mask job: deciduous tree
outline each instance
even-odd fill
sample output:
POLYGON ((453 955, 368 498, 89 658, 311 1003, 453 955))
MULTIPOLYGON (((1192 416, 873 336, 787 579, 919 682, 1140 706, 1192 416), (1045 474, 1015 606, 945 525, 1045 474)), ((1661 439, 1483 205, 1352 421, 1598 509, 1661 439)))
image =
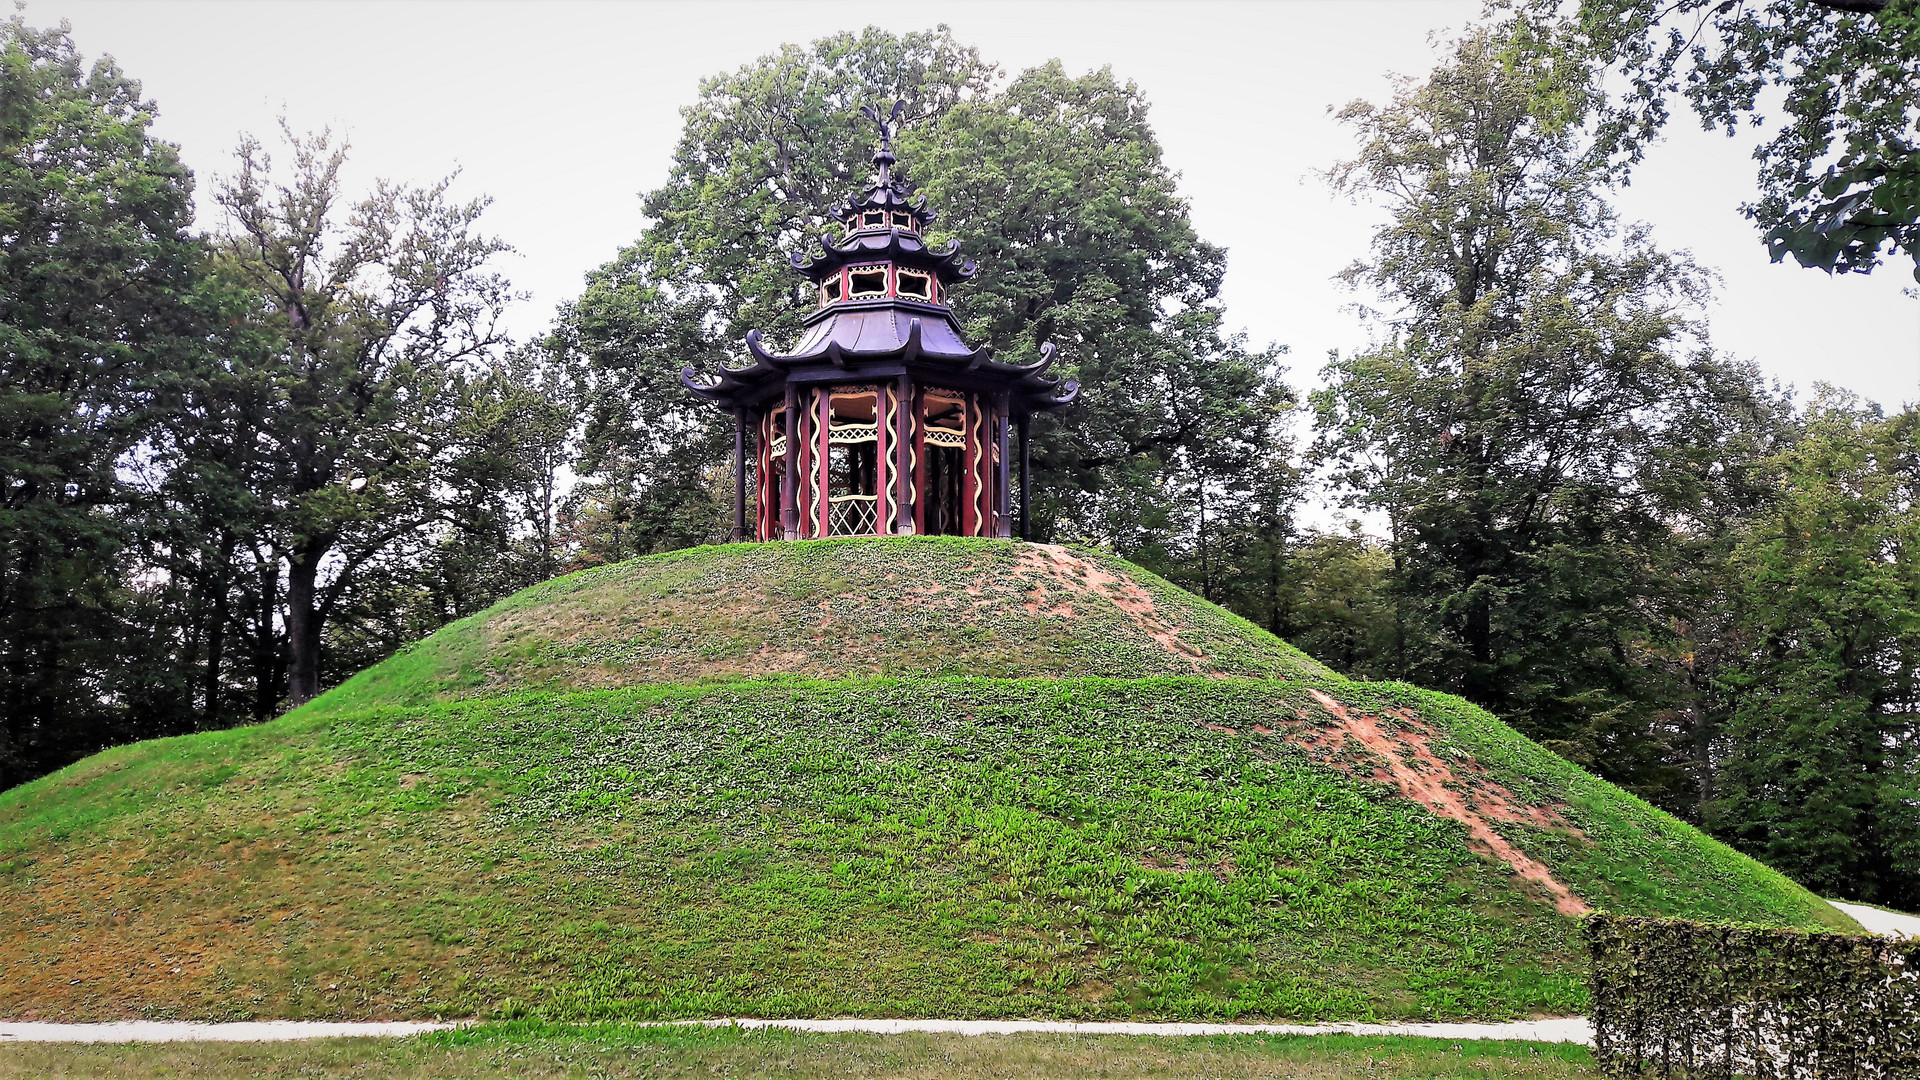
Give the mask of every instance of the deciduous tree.
POLYGON ((127 632, 125 573, 138 494, 118 471, 167 405, 175 377, 190 362, 195 328, 190 296, 203 251, 191 235, 191 178, 172 147, 151 135, 155 108, 110 60, 84 64, 65 29, 35 30, 18 15, 0 26, 0 787, 97 748, 118 714, 112 705, 139 645, 127 632))
POLYGON ((276 400, 261 434, 271 448, 269 539, 274 556, 286 563, 284 605, 289 662, 289 699, 297 704, 318 693, 323 625, 367 563, 431 526, 452 522, 444 479, 459 443, 453 438, 465 369, 489 360, 505 339, 497 320, 509 294, 507 283, 487 266, 505 244, 476 230, 485 200, 456 202, 448 179, 421 188, 379 181, 362 200, 344 203, 340 174, 347 152, 325 133, 303 137, 286 133, 291 167, 277 173, 264 146, 249 138, 238 150, 236 172, 218 188, 218 202, 228 214, 223 254, 261 298, 261 314, 279 338, 272 359, 276 400))
POLYGON ((1693 314, 1706 289, 1706 277, 1683 257, 1658 250, 1644 229, 1621 226, 1604 200, 1604 176, 1586 158, 1579 125, 1597 100, 1591 73, 1574 58, 1538 47, 1540 28, 1523 21, 1474 30, 1424 84, 1406 86, 1384 108, 1356 102, 1340 114, 1362 136, 1362 153, 1332 173, 1339 189, 1379 200, 1392 216, 1347 278, 1371 291, 1383 308, 1379 344, 1331 363, 1316 396, 1318 452, 1355 505, 1381 512, 1390 526, 1396 625, 1388 668, 1414 680, 1455 689, 1581 763, 1672 804, 1682 796, 1669 725, 1657 713, 1665 676, 1644 655, 1662 627, 1654 571, 1672 537, 1670 511, 1658 496, 1661 462, 1695 433, 1680 422, 1701 395, 1748 393, 1750 372, 1716 363, 1704 349, 1693 314))
POLYGON ((1802 266, 1868 273, 1891 251, 1915 260, 1913 272, 1920 279, 1920 83, 1920 0, 1577 0, 1527 0, 1534 10, 1571 11, 1575 39, 1588 54, 1620 71, 1628 88, 1604 109, 1597 152, 1630 166, 1669 119, 1671 99, 1685 98, 1705 126, 1733 134, 1756 126, 1771 133, 1755 154, 1760 163, 1758 198, 1744 208, 1761 230, 1776 262, 1791 253, 1802 266))

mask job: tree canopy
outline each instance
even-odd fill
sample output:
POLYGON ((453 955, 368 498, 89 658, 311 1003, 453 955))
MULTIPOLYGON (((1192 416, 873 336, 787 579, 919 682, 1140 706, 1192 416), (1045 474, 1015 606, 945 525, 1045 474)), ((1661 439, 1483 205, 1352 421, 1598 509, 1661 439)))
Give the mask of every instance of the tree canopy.
POLYGON ((1920 76, 1920 0, 1576 0, 1524 0, 1524 7, 1553 14, 1571 9, 1571 40, 1582 53, 1612 66, 1626 78, 1628 90, 1604 109, 1597 151, 1630 166, 1670 118, 1670 99, 1684 97, 1705 126, 1733 134, 1748 128, 1770 129, 1770 136, 1755 153, 1760 166, 1758 197, 1746 206, 1776 262, 1790 254, 1802 265, 1832 271, 1870 272, 1889 251, 1915 259, 1914 274, 1920 280, 1920 76))
POLYGON ((1751 415, 1719 404, 1750 392, 1751 372, 1716 361, 1705 348, 1696 317, 1707 280, 1686 258, 1659 250, 1645 229, 1618 223, 1579 136, 1582 116, 1597 98, 1585 66, 1532 48, 1540 28, 1521 20, 1468 33, 1425 83, 1404 86, 1388 106, 1354 103, 1340 113, 1361 138, 1361 154, 1332 172, 1338 188, 1381 201, 1392 217, 1374 236, 1373 255, 1346 272, 1382 306, 1376 346, 1331 362, 1315 395, 1317 451, 1352 504, 1381 512, 1388 522, 1397 623, 1388 666, 1405 677, 1456 689, 1578 761, 1655 796, 1672 788, 1667 737, 1650 708, 1662 695, 1641 653, 1657 638, 1663 551, 1676 535, 1666 472, 1678 451, 1751 415))
POLYGON ((1193 550, 1160 538, 1194 528, 1205 491, 1240 486, 1246 473, 1270 465, 1289 403, 1274 352, 1254 352, 1224 331, 1217 297, 1225 253, 1196 237, 1137 90, 1103 70, 1075 78, 1050 63, 997 86, 995 69, 943 30, 898 36, 872 29, 791 47, 702 85, 667 184, 644 198, 652 226, 590 280, 585 294, 562 315, 552 346, 589 374, 588 481, 582 492, 625 530, 621 554, 690 542, 715 533, 724 421, 683 393, 679 368, 740 357, 745 332, 758 327, 776 344, 791 339, 813 304, 786 260, 828 228, 831 201, 864 180, 867 136, 856 122, 860 104, 907 101, 901 166, 943 214, 934 240, 957 239, 982 270, 953 302, 973 341, 1008 359, 1033 355, 1044 339, 1060 346, 1060 371, 1082 383, 1082 407, 1035 432, 1036 518, 1041 534, 1108 539, 1127 549, 1193 550))
POLYGON ((138 686, 142 654, 123 621, 132 599, 125 583, 142 493, 125 468, 164 414, 193 348, 196 283, 203 251, 190 232, 192 180, 173 147, 150 134, 155 112, 137 84, 109 60, 85 64, 65 31, 31 29, 18 14, 0 27, 0 314, 0 571, 0 784, 26 778, 35 762, 89 748, 112 696, 138 686))

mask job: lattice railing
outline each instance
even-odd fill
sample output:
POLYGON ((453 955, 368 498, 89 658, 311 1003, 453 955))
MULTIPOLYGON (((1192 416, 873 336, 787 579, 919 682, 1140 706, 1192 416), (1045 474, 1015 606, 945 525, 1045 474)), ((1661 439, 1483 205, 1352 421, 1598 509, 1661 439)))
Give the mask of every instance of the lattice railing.
POLYGON ((831 535, 872 535, 876 533, 877 513, 875 495, 842 495, 829 498, 831 535))
POLYGON ((829 441, 833 444, 843 444, 877 442, 877 425, 870 423, 868 424, 830 424, 829 441))
POLYGON ((963 448, 965 444, 965 436, 963 430, 930 425, 925 428, 926 443, 931 446, 954 448, 963 448))

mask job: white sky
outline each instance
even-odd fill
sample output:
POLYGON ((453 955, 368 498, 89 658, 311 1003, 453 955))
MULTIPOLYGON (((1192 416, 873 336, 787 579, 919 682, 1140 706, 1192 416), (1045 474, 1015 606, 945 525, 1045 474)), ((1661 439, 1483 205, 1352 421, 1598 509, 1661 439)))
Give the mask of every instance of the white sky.
MULTIPOLYGON (((177 143, 201 181, 223 170, 241 131, 271 137, 283 112, 298 129, 330 125, 352 138, 355 177, 426 181, 459 166, 464 193, 494 196, 489 225, 519 251, 501 267, 531 298, 513 314, 518 336, 536 334, 584 276, 642 230, 637 195, 664 180, 681 119, 701 77, 738 67, 780 46, 874 23, 901 32, 943 22, 1010 73, 1057 56, 1073 73, 1105 65, 1140 84, 1201 236, 1229 248, 1228 317, 1254 341, 1290 344, 1296 384, 1309 384, 1328 351, 1366 343, 1333 273, 1364 252, 1375 212, 1334 200, 1313 174, 1354 149, 1327 109, 1356 97, 1383 100, 1391 71, 1423 76, 1435 57, 1429 35, 1458 28, 1478 14, 1479 0, 1302 0, 1266 3, 557 3, 125 3, 31 0, 25 15, 36 26, 68 19, 83 52, 112 54, 160 106, 159 135, 177 143)), ((1874 275, 1836 277, 1771 263, 1737 206, 1752 196, 1751 145, 1700 132, 1684 113, 1619 202, 1625 216, 1650 222, 1664 247, 1688 249, 1725 279, 1710 321, 1715 344, 1803 390, 1824 379, 1893 406, 1920 397, 1920 301, 1909 296, 1911 265, 1890 264, 1874 275)))

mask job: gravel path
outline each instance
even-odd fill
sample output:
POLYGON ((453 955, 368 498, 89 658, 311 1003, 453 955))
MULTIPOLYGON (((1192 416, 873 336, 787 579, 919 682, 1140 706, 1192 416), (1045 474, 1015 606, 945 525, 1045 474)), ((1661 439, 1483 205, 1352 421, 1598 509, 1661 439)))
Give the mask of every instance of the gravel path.
POLYGON ((401 1037, 457 1027, 455 1023, 405 1022, 337 1022, 273 1021, 214 1023, 148 1021, 94 1023, 0 1022, 0 1042, 66 1042, 111 1043, 195 1041, 216 1042, 265 1042, 344 1037, 401 1037))
MULTIPOLYGON (((1088 1022, 1021 1020, 970 1021, 966 1020, 843 1019, 807 1020, 731 1019, 683 1022, 714 1026, 737 1025, 744 1028, 777 1027, 803 1031, 890 1034, 909 1032, 947 1033, 971 1036, 1022 1033, 1188 1037, 1243 1034, 1321 1035, 1325 1034, 1396 1035, 1462 1040, 1500 1039, 1591 1044, 1591 1029, 1583 1016, 1507 1023, 1291 1024, 1088 1022)), ((347 1037, 401 1037, 457 1027, 456 1023, 267 1021, 227 1023, 140 1021, 82 1024, 0 1021, 0 1042, 261 1042, 347 1037)), ((1920 917, 1854 904, 1834 902, 1834 906, 1877 935, 1920 937, 1920 917)))
MULTIPOLYGON (((1464 1040, 1505 1039, 1547 1042, 1590 1042, 1590 1033, 1584 1017, 1506 1023, 1330 1024, 1326 1025, 934 1020, 874 1019, 777 1020, 751 1019, 692 1021, 706 1026, 775 1027, 814 1032, 852 1032, 886 1034, 909 1032, 951 1033, 970 1036, 1035 1032, 1093 1035, 1199 1036, 1246 1034, 1318 1035, 1323 1034, 1402 1035, 1464 1040)), ((369 1023, 280 1021, 217 1023, 133 1021, 87 1024, 0 1022, 0 1042, 75 1042, 108 1043, 192 1041, 258 1042, 347 1037, 400 1037, 456 1027, 455 1023, 369 1023)))
POLYGON ((1590 1030, 1585 1017, 1573 1017, 1505 1023, 1322 1024, 1318 1025, 1209 1023, 1087 1022, 1021 1020, 987 1021, 876 1019, 777 1020, 749 1019, 701 1021, 708 1026, 735 1024, 747 1028, 776 1027, 818 1032, 862 1032, 888 1034, 907 1032, 951 1033, 971 1036, 1035 1032, 1092 1035, 1139 1035, 1183 1037, 1244 1034, 1324 1035, 1328 1034, 1399 1035, 1465 1040, 1502 1039, 1548 1042, 1590 1042, 1590 1030))
POLYGON ((1920 916, 1909 915, 1864 905, 1829 901, 1831 905, 1852 917, 1867 931, 1874 934, 1893 937, 1920 937, 1920 916))

